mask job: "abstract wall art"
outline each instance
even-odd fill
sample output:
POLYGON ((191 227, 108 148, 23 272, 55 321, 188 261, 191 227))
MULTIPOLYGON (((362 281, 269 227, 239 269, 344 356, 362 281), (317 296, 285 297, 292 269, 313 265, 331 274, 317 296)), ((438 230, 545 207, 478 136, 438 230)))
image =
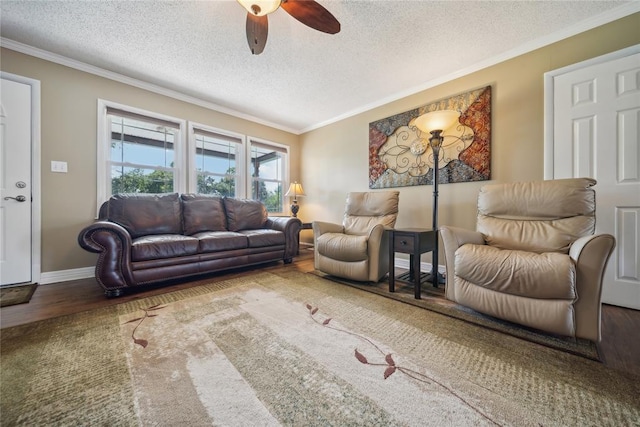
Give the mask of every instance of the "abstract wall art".
POLYGON ((428 140, 430 136, 423 133, 413 123, 416 118, 425 113, 432 111, 449 109, 456 110, 461 113, 458 123, 443 132, 444 140, 439 157, 439 183, 451 183, 490 180, 491 114, 491 85, 481 88, 434 102, 415 109, 373 122, 369 124, 369 188, 374 189, 433 184, 433 172, 434 160, 432 151, 428 140))

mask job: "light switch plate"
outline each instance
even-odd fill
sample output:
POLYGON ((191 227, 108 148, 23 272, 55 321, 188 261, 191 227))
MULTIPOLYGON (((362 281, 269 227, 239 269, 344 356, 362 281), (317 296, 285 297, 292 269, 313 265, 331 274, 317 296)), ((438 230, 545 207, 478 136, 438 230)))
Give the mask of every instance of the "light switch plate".
POLYGON ((60 161, 51 161, 51 171, 54 172, 62 173, 66 173, 68 172, 67 163, 68 162, 60 161))

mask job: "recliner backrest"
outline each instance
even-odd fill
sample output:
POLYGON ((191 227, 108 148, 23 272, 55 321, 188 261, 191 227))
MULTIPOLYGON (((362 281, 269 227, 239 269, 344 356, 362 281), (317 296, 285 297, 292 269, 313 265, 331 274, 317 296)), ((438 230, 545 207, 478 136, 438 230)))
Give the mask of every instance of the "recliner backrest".
POLYGON ((347 196, 345 212, 343 220, 343 224, 346 234, 353 234, 366 235, 376 225, 380 224, 387 228, 394 228, 398 213, 399 191, 381 191, 379 192, 350 192, 347 196))
POLYGON ((487 244, 498 248, 530 251, 539 253, 548 252, 568 253, 570 245, 579 237, 591 235, 595 232, 595 192, 591 187, 596 184, 595 180, 588 178, 573 178, 556 180, 484 185, 481 189, 478 198, 478 206, 477 231, 483 234, 487 244))

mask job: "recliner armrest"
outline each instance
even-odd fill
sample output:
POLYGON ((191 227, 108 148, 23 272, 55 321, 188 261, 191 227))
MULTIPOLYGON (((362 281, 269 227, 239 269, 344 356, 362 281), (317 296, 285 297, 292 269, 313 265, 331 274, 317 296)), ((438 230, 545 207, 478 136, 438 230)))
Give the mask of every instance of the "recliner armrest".
POLYGON ((344 233, 344 227, 340 224, 318 221, 313 221, 312 224, 314 244, 314 268, 319 269, 318 260, 318 245, 317 241, 320 236, 326 233, 344 233))
POLYGON ((318 221, 313 221, 312 227, 314 234, 314 240, 319 236, 326 233, 344 233, 344 227, 340 224, 318 221))
POLYGON ((439 230, 443 243, 445 258, 446 278, 445 295, 447 299, 455 301, 455 288, 454 284, 455 270, 454 264, 455 260, 455 253, 458 248, 465 244, 473 244, 482 245, 486 243, 482 234, 478 232, 457 227, 447 226, 441 226, 439 230))
POLYGON ((389 246, 389 233, 386 231, 392 229, 381 224, 378 224, 369 231, 367 248, 369 256, 370 268, 370 273, 374 275, 369 277, 371 281, 376 281, 380 277, 388 273, 389 269, 389 262, 394 262, 389 259, 387 254, 389 246))
POLYGON ((575 304, 576 326, 576 335, 596 342, 600 341, 600 331, 602 282, 608 260, 615 247, 615 238, 608 234, 599 234, 579 238, 569 247, 569 255, 574 261, 576 265, 576 282, 578 299, 575 304))

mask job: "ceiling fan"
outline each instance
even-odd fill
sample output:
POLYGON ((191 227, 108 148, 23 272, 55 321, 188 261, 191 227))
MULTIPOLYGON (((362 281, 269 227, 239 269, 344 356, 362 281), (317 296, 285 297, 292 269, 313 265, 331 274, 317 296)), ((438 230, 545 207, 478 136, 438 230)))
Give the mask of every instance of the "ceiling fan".
POLYGON ((247 11, 246 31, 247 39, 252 54, 257 55, 262 53, 266 44, 268 32, 268 19, 267 15, 275 11, 281 7, 293 17, 302 23, 310 27, 319 31, 331 34, 337 34, 340 30, 340 24, 334 16, 322 6, 314 0, 237 0, 247 11))

